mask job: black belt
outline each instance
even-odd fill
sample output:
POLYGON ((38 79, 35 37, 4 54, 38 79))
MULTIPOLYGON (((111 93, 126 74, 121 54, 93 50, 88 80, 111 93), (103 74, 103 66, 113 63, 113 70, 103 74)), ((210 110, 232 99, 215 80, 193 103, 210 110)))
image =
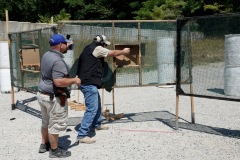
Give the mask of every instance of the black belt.
POLYGON ((51 95, 48 93, 44 93, 39 91, 39 93, 49 96, 51 95))

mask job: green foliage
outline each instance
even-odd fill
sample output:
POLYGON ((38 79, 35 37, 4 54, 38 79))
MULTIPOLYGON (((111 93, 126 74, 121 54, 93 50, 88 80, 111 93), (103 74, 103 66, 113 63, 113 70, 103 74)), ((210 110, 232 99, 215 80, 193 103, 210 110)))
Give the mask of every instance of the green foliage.
POLYGON ((178 1, 175 1, 175 2, 171 0, 167 0, 165 4, 161 5, 160 7, 154 6, 152 14, 152 19, 156 19, 154 20, 161 19, 159 20, 164 19, 176 19, 182 17, 181 12, 182 14, 182 9, 181 11, 182 6, 187 2, 180 1, 182 0, 178 1))
POLYGON ((183 11, 182 13, 185 17, 196 16, 196 15, 201 16, 204 12, 203 8, 204 4, 204 1, 202 0, 185 0, 186 2, 183 6, 182 11, 183 11))
POLYGON ((134 17, 134 19, 139 20, 147 20, 152 19, 152 10, 154 7, 155 6, 159 6, 165 3, 165 0, 147 0, 149 1, 142 2, 143 7, 141 8, 139 9, 141 10, 135 11, 132 13, 137 15, 138 16, 134 17))
POLYGON ((127 0, 129 1, 123 0, 122 1, 116 0, 96 0, 98 1, 92 0, 79 0, 81 1, 75 0, 65 0, 65 2, 68 7, 69 12, 73 17, 73 19, 80 20, 93 20, 122 19, 133 19, 133 16, 131 12, 137 10, 141 7, 141 3, 143 0, 138 1, 134 0, 127 0))
MULTIPOLYGON (((69 20, 71 16, 68 12, 67 14, 65 9, 62 9, 60 12, 60 14, 56 15, 53 16, 53 23, 55 23, 56 25, 57 21, 64 20, 69 20)), ((39 18, 38 22, 43 23, 51 23, 51 16, 48 14, 44 16, 40 15, 39 16, 40 20, 39 18)))
POLYGON ((233 11, 233 4, 224 5, 217 3, 212 4, 214 5, 204 5, 204 9, 205 11, 208 10, 213 10, 211 11, 215 14, 223 14, 232 13, 233 11))
POLYGON ((5 22, 5 10, 9 10, 9 20, 12 21, 43 22, 49 22, 51 16, 54 16, 54 22, 56 23, 57 20, 70 19, 70 15, 72 20, 113 20, 117 19, 127 20, 138 19, 136 20, 167 19, 175 19, 181 17, 185 17, 207 15, 217 14, 234 13, 240 11, 240 1, 234 0, 164 0, 118 0, 65 0, 61 1, 57 0, 50 0, 46 1, 38 0, 0 0, 0 20, 5 22), (65 17, 59 17, 64 8, 65 12, 70 14, 64 14, 65 17))
POLYGON ((143 7, 138 11, 133 12, 138 15, 135 17, 134 18, 138 20, 143 19, 161 20, 164 19, 175 19, 183 16, 181 15, 182 11, 182 7, 187 3, 182 0, 149 0, 145 2, 143 2, 143 7))
POLYGON ((80 20, 81 19, 93 20, 102 19, 108 19, 108 17, 111 17, 113 13, 113 8, 108 8, 107 2, 106 0, 102 0, 94 1, 89 0, 84 1, 80 0, 81 1, 75 0, 67 0, 64 2, 68 5, 70 13, 73 15, 74 19, 80 20))

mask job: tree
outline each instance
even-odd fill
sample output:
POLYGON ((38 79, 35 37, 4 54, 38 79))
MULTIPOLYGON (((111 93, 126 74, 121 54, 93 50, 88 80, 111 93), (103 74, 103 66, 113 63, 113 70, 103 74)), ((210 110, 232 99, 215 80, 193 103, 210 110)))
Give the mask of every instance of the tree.
MULTIPOLYGON (((71 16, 68 12, 67 14, 65 9, 63 9, 59 12, 61 13, 57 15, 53 15, 53 22, 56 23, 58 22, 56 21, 65 20, 69 20, 71 16)), ((51 15, 47 14, 45 16, 39 15, 39 19, 40 18, 38 21, 38 22, 43 23, 51 23, 51 15)))
POLYGON ((48 0, 47 3, 45 1, 39 0, 10 0, 12 1, 6 0, 0 0, 0 8, 1 6, 0 13, 1 18, 0 20, 5 20, 5 13, 3 13, 6 8, 9 12, 9 20, 14 21, 20 21, 33 22, 37 22, 39 19, 39 15, 56 15, 65 7, 65 3, 63 1, 55 0, 48 0))
POLYGON ((233 4, 220 4, 216 2, 217 3, 206 5, 205 3, 204 8, 205 11, 209 10, 213 13, 211 14, 222 14, 233 13, 233 4))
POLYGON ((141 20, 139 19, 145 20, 149 19, 154 20, 160 19, 158 20, 165 19, 175 19, 183 16, 181 15, 182 11, 182 7, 187 3, 182 0, 149 0, 147 1, 142 3, 143 5, 143 7, 138 11, 132 12, 137 15, 134 19, 141 20))
POLYGON ((80 20, 102 20, 127 19, 133 19, 133 15, 132 12, 139 9, 141 5, 140 4, 143 0, 135 1, 137 0, 121 0, 123 1, 115 0, 96 0, 98 1, 92 0, 65 0, 66 5, 67 4, 69 12, 73 17, 73 19, 80 20), (130 4, 134 5, 132 6, 128 5, 130 4))
POLYGON ((204 7, 203 9, 204 4, 204 0, 185 0, 186 2, 183 6, 182 13, 184 17, 199 16, 204 15, 204 7))
POLYGON ((186 2, 181 1, 183 0, 178 1, 168 0, 164 4, 159 7, 155 6, 154 7, 151 14, 151 18, 155 20, 168 19, 176 19, 182 17, 183 17, 182 14, 182 7, 186 2))

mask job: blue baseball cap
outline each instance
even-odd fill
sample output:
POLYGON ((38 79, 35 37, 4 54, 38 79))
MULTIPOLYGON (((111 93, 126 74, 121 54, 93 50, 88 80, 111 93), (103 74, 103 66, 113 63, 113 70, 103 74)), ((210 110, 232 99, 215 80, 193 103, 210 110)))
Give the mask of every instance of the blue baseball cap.
POLYGON ((72 42, 70 41, 65 39, 63 35, 61 34, 54 34, 50 39, 49 41, 50 45, 50 46, 54 46, 59 44, 62 43, 66 42, 67 43, 72 42))

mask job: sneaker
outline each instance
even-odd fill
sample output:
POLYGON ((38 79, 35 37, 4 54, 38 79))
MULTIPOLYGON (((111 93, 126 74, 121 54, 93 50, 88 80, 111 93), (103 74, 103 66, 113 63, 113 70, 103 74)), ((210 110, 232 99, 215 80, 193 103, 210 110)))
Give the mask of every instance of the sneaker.
POLYGON ((89 144, 97 142, 96 141, 96 140, 87 136, 86 137, 79 139, 77 139, 77 142, 80 143, 85 143, 89 144))
POLYGON ((45 144, 41 144, 39 149, 39 153, 46 153, 44 152, 49 151, 50 147, 50 143, 48 142, 45 144))
POLYGON ((65 158, 71 156, 71 152, 69 151, 64 150, 58 147, 56 151, 53 152, 51 148, 49 154, 49 158, 65 158))
POLYGON ((103 130, 108 130, 109 128, 110 127, 106 125, 102 125, 98 128, 91 128, 91 131, 96 132, 94 131, 103 130))

